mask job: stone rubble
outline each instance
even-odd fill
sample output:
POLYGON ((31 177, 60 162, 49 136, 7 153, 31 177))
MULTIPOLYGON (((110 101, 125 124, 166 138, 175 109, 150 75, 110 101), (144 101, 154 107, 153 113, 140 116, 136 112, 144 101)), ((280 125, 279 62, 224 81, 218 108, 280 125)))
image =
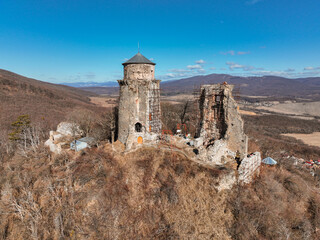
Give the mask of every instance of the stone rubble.
POLYGON ((48 140, 45 142, 45 146, 49 147, 50 151, 54 153, 59 154, 63 151, 62 150, 69 147, 70 142, 74 140, 74 138, 78 138, 82 136, 83 132, 81 131, 79 126, 74 123, 65 122, 61 122, 57 127, 57 131, 50 131, 50 135, 48 140))

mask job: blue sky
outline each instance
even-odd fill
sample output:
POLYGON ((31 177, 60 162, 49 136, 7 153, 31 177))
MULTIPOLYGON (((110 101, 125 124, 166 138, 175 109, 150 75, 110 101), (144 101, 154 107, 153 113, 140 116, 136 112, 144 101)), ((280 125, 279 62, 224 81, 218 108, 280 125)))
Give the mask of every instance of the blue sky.
POLYGON ((0 0, 0 68, 12 71, 25 76, 56 83, 67 82, 92 81, 101 82, 122 79, 122 62, 136 54, 139 40, 141 53, 156 62, 156 77, 163 80, 176 79, 200 74, 223 73, 244 76, 259 75, 274 75, 292 77, 320 76, 320 0, 199 0, 195 1, 185 0, 119 0, 113 1, 97 0, 0 0))

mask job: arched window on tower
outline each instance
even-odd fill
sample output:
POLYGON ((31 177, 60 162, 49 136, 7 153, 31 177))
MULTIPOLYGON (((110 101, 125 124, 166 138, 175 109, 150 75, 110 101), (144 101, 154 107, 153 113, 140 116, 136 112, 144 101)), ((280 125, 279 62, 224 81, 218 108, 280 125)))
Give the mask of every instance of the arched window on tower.
POLYGON ((135 124, 135 131, 138 132, 142 132, 142 124, 138 122, 135 124))

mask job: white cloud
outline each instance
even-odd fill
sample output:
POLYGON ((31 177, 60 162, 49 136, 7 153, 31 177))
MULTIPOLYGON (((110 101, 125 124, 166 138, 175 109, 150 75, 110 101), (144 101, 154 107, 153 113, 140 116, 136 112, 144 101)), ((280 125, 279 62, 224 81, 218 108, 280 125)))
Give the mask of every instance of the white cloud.
POLYGON ((232 55, 230 56, 239 55, 245 55, 250 53, 250 51, 245 52, 247 51, 237 51, 237 52, 233 50, 230 50, 226 52, 220 52, 220 54, 225 55, 232 55))
POLYGON ((70 75, 67 79, 67 81, 75 82, 80 81, 78 82, 85 81, 91 81, 96 78, 96 74, 92 72, 87 72, 89 73, 78 73, 74 75, 70 75))
POLYGON ((210 70, 215 70, 217 68, 214 67, 210 67, 210 70))
POLYGON ((255 69, 255 67, 248 65, 243 65, 232 62, 226 62, 226 63, 229 67, 229 68, 232 72, 235 69, 242 69, 244 71, 250 71, 255 69))
POLYGON ((289 69, 285 70, 285 72, 295 72, 295 69, 291 68, 287 68, 289 69))
POLYGON ((173 73, 168 73, 164 75, 169 78, 173 78, 177 75, 173 73))
POLYGON ((235 51, 233 50, 232 50, 225 52, 221 52, 221 54, 226 55, 233 55, 231 56, 235 55, 235 51))
POLYGON ((205 69, 201 68, 202 69, 198 69, 197 72, 202 74, 203 73, 207 72, 206 71, 205 69))
POLYGON ((264 70, 262 71, 255 71, 251 72, 251 74, 261 76, 269 75, 276 76, 281 76, 283 77, 288 76, 288 73, 283 71, 272 71, 264 70))
POLYGON ((320 76, 320 71, 314 71, 310 72, 310 71, 305 72, 301 72, 289 71, 288 73, 288 68, 287 70, 281 71, 270 71, 266 70, 262 71, 254 71, 249 73, 251 74, 261 76, 269 75, 282 77, 291 78, 308 77, 315 77, 320 76))
POLYGON ((189 77, 190 77, 193 75, 189 73, 168 73, 166 74, 158 77, 161 77, 159 78, 164 80, 175 79, 189 77))
POLYGON ((313 70, 319 70, 320 68, 320 67, 305 67, 304 70, 308 70, 306 71, 313 70))
POLYGON ((237 54, 239 55, 243 55, 250 54, 250 51, 246 52, 242 51, 238 51, 237 54))
POLYGON ((194 63, 199 64, 205 64, 206 62, 202 59, 198 60, 194 63))
POLYGON ((315 68, 313 67, 305 67, 304 70, 313 70, 315 68))
POLYGON ((192 70, 182 69, 171 69, 167 71, 170 71, 168 72, 182 73, 190 72, 192 70))
POLYGON ((187 69, 178 69, 180 68, 172 69, 168 70, 169 73, 165 74, 166 75, 158 76, 162 79, 174 79, 190 77, 195 76, 199 74, 203 74, 207 72, 206 71, 203 67, 203 66, 204 65, 200 65, 201 62, 203 64, 205 63, 205 61, 201 59, 202 60, 195 61, 199 63, 199 64, 191 65, 189 65, 185 68, 187 69))
POLYGON ((197 65, 188 65, 187 68, 192 70, 195 69, 200 69, 203 67, 199 64, 195 64, 197 65))

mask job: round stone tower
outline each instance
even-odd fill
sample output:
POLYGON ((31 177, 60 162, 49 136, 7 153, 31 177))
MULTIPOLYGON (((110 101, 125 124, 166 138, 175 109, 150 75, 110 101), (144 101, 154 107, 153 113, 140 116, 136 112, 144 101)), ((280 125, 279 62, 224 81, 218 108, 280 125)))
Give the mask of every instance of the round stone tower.
POLYGON ((129 148, 135 143, 139 144, 148 141, 156 140, 161 131, 160 108, 160 80, 156 80, 154 76, 155 64, 146 58, 142 54, 138 53, 136 55, 123 64, 124 68, 124 75, 123 80, 118 80, 120 88, 118 131, 118 139, 129 148))

